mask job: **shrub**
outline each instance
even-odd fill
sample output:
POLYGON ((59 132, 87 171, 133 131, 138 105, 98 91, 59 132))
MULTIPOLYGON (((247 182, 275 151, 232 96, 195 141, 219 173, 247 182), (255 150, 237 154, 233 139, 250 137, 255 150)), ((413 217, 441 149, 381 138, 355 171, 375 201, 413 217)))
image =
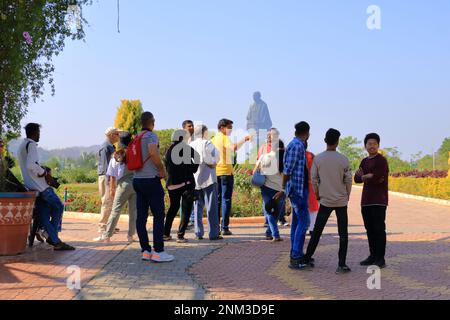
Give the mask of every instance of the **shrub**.
POLYGON ((412 171, 401 172, 399 173, 395 173, 390 176, 395 177, 402 177, 423 178, 445 178, 449 175, 447 171, 439 170, 431 171, 433 170, 426 170, 420 171, 416 170, 412 170, 412 171))
POLYGON ((423 178, 419 179, 412 177, 402 177, 398 178, 392 177, 389 180, 389 189, 393 191, 415 195, 440 199, 446 200, 450 200, 450 178, 423 178))
POLYGON ((64 184, 81 183, 93 183, 97 182, 98 177, 96 169, 78 168, 73 168, 69 169, 65 169, 53 174, 60 179, 60 183, 64 184))

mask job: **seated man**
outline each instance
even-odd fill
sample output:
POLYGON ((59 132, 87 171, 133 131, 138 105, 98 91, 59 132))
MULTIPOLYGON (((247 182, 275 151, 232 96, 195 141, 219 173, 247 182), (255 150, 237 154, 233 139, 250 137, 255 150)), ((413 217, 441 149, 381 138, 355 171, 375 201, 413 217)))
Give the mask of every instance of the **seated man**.
POLYGON ((35 123, 30 123, 25 126, 26 136, 20 147, 18 156, 21 170, 25 185, 29 190, 38 191, 39 195, 36 201, 36 207, 39 213, 40 224, 42 225, 48 234, 47 243, 53 246, 55 251, 75 250, 75 248, 61 241, 58 236, 58 232, 64 208, 63 204, 50 185, 52 185, 54 181, 49 170, 41 166, 38 161, 37 144, 40 139, 40 125, 35 123))

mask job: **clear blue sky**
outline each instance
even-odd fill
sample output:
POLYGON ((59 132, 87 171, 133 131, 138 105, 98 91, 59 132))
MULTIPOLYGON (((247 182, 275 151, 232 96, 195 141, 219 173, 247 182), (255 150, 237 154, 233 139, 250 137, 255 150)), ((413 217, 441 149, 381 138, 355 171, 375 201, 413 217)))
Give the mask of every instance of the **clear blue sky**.
POLYGON ((425 1, 359 0, 334 1, 266 0, 159 0, 121 0, 121 34, 116 29, 116 0, 98 0, 84 12, 91 26, 86 29, 86 42, 68 42, 64 52, 55 59, 56 94, 53 98, 48 90, 42 102, 31 105, 29 114, 23 122, 36 121, 43 124, 41 146, 49 148, 92 145, 102 142, 105 128, 111 126, 121 99, 141 99, 145 109, 155 113, 158 128, 176 128, 187 118, 202 121, 215 130, 218 119, 225 117, 233 119, 236 127, 245 128, 245 118, 255 90, 260 90, 270 109, 275 126, 280 128, 285 140, 291 139, 294 122, 305 120, 312 125, 311 148, 316 153, 322 151, 324 132, 331 127, 339 129, 343 135, 352 135, 362 139, 367 132, 380 132, 384 147, 398 146, 404 158, 419 151, 430 153, 432 148, 438 148, 443 138, 450 135, 450 2, 446 0, 425 1), (367 7, 376 3, 381 9, 382 29, 374 31, 366 29, 367 7))

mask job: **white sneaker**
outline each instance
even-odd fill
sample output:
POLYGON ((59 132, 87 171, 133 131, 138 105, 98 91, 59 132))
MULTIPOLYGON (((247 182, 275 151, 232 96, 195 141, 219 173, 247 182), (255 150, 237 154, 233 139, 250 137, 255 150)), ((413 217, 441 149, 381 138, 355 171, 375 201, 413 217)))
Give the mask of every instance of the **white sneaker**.
POLYGON ((103 243, 110 243, 111 239, 111 238, 104 235, 100 235, 102 236, 93 239, 94 242, 103 243))
POLYGON ((135 240, 133 236, 127 236, 127 240, 128 244, 133 244, 131 243, 135 242, 135 240))
POLYGON ((152 252, 144 251, 142 254, 142 260, 145 261, 150 261, 152 260, 152 256, 153 256, 152 252))
POLYGON ((176 258, 172 255, 168 254, 164 251, 159 253, 153 252, 152 253, 151 260, 155 262, 159 262, 161 263, 166 262, 170 262, 174 260, 176 258))

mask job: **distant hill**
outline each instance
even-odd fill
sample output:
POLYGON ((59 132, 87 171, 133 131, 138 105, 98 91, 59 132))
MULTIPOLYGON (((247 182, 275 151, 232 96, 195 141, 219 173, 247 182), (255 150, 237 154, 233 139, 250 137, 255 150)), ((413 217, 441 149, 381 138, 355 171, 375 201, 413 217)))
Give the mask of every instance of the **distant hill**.
MULTIPOLYGON (((48 150, 38 147, 39 159, 40 162, 45 162, 49 159, 53 157, 58 157, 62 159, 69 159, 67 158, 75 159, 79 158, 83 152, 90 153, 96 153, 100 149, 100 145, 95 145, 87 147, 72 147, 57 149, 48 150)), ((8 145, 8 149, 16 158, 18 151, 19 147, 23 140, 24 139, 17 139, 10 141, 8 145)))

